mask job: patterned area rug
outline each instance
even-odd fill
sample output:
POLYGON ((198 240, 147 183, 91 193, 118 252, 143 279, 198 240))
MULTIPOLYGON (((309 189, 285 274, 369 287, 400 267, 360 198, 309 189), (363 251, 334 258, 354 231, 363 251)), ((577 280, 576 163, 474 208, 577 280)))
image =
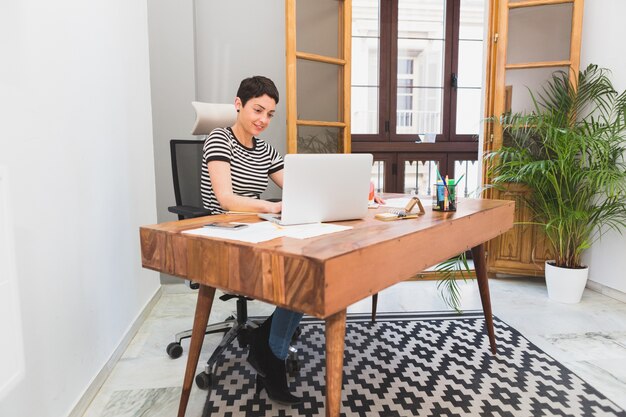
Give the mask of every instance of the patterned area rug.
MULTIPOLYGON (((349 315, 346 331, 341 415, 347 417, 381 416, 390 417, 419 416, 529 416, 615 416, 626 417, 626 413, 588 384, 528 341, 517 331, 496 318, 495 325, 498 354, 494 356, 490 352, 482 312, 466 312, 462 316, 450 313, 404 314, 380 314, 375 324, 370 323, 368 315, 349 315)), ((302 368, 297 376, 290 380, 292 390, 304 400, 296 407, 281 406, 269 400, 265 391, 255 395, 254 373, 245 360, 247 352, 233 345, 218 366, 217 384, 208 395, 203 416, 252 417, 323 416, 325 387, 324 322, 313 319, 304 319, 301 325, 302 333, 296 346, 302 368)))

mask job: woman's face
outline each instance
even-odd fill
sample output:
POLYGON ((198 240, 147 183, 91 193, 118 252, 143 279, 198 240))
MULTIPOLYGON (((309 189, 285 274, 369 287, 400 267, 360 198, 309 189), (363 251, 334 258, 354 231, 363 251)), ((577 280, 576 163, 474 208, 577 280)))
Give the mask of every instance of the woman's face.
POLYGON ((263 95, 263 96, 252 98, 243 106, 241 104, 241 100, 237 97, 235 103, 236 107, 239 111, 237 121, 245 131, 253 136, 257 136, 269 126, 271 120, 274 115, 276 105, 276 101, 267 95, 263 95))

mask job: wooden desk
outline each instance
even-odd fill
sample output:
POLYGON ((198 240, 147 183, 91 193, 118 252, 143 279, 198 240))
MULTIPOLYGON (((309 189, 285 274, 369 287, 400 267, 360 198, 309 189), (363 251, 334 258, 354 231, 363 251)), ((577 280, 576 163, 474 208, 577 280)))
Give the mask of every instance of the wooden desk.
MULTIPOLYGON (((200 286, 178 416, 184 416, 216 288, 246 296, 324 319, 326 323, 326 416, 338 417, 340 413, 343 357, 347 307, 352 304, 468 249, 472 251, 489 339, 494 354, 496 350, 483 243, 507 231, 513 225, 514 201, 468 200, 460 200, 458 211, 453 213, 433 212, 428 206, 425 215, 415 219, 385 222, 374 219, 374 214, 385 209, 370 210, 366 219, 339 223, 354 226, 351 230, 304 240, 283 238, 255 244, 182 234, 181 231, 197 228, 209 221, 207 217, 159 224, 140 228, 143 266, 197 282, 200 286)), ((222 215, 210 217, 210 221, 258 221, 255 215, 222 215)))

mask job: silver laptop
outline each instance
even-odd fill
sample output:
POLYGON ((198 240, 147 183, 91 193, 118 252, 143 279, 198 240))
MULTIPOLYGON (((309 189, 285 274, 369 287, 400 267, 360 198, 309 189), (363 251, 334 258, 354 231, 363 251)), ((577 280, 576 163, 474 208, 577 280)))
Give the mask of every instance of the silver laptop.
POLYGON ((281 214, 258 214, 261 218, 274 222, 280 225, 290 225, 358 219, 364 218, 368 210, 368 199, 370 179, 373 158, 372 154, 287 154, 284 160, 284 177, 281 214))

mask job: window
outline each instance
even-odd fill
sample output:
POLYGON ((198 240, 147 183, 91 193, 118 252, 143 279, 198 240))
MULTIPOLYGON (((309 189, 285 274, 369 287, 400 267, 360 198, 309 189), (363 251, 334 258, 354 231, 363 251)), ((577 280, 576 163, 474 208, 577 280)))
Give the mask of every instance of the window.
POLYGON ((483 74, 484 0, 353 0, 352 49, 352 149, 356 152, 370 152, 385 160, 386 191, 404 192, 413 189, 426 192, 429 168, 436 165, 443 175, 455 176, 457 171, 478 158, 477 140, 480 126, 483 74), (425 139, 435 137, 435 143, 425 139))

